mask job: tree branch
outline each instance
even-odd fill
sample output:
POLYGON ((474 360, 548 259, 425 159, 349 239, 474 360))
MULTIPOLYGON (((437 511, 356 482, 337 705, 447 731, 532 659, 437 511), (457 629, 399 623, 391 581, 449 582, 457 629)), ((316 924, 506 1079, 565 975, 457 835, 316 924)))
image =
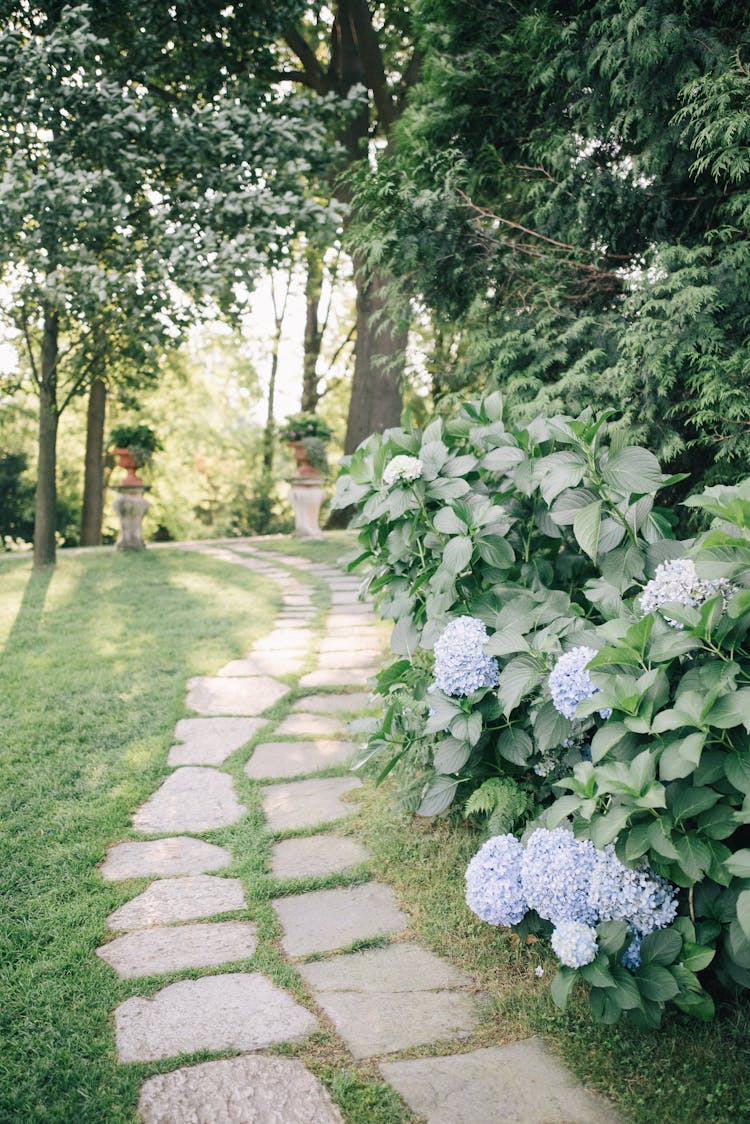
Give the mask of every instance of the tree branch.
POLYGON ((307 78, 307 84, 319 93, 325 92, 325 74, 312 48, 300 31, 295 26, 288 26, 284 33, 285 41, 290 49, 298 59, 307 78))

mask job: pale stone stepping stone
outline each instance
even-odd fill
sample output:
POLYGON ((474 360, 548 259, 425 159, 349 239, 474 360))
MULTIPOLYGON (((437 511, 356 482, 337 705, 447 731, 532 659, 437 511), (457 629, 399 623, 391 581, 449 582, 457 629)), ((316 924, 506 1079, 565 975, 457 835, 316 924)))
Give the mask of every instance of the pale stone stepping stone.
POLYGON ((374 702, 369 694, 365 692, 355 692, 347 694, 331 694, 306 696, 296 700, 292 706, 293 712, 312 712, 324 714, 353 713, 379 705, 374 702))
POLYGON ((319 652, 326 654, 341 652, 360 652, 364 649, 379 652, 381 647, 374 632, 363 637, 351 637, 348 633, 342 632, 341 634, 325 638, 319 643, 319 652))
POLYGON ((103 878, 108 881, 117 881, 144 877, 190 875, 223 868, 232 863, 231 855, 224 848, 199 840, 183 836, 144 842, 126 842, 114 845, 108 851, 107 858, 100 868, 103 878))
POLYGON ((124 1063, 159 1060, 201 1050, 224 1051, 230 1050, 251 1051, 262 1049, 276 1042, 301 1040, 317 1027, 317 1021, 313 1015, 260 973, 227 973, 194 980, 184 980, 167 986, 150 999, 134 997, 120 1004, 115 1010, 115 1030, 119 1061, 124 1063))
POLYGON ((378 635, 374 626, 370 626, 367 622, 363 622, 354 627, 351 623, 338 625, 335 620, 328 620, 327 627, 326 639, 333 639, 341 636, 364 643, 368 641, 372 643, 378 643, 378 635))
POLYGON ((344 802, 341 797, 347 793, 361 787, 361 781, 353 777, 336 777, 324 779, 314 779, 266 786, 263 791, 263 810, 269 832, 276 832, 303 828, 331 822, 355 813, 356 809, 352 804, 344 802))
POLYGON ((331 652, 324 652, 319 656, 318 664, 321 669, 347 669, 372 668, 381 658, 381 652, 379 648, 362 648, 358 650, 331 652))
POLYGON ((413 1110, 430 1124, 562 1124, 619 1124, 622 1119, 608 1102, 586 1090, 537 1037, 501 1047, 491 1047, 457 1055, 380 1063, 381 1073, 413 1110))
POLYGON ((299 966, 299 971, 315 993, 317 1002, 325 1010, 355 1057, 363 1058, 392 1052, 471 1033, 477 1021, 476 1005, 471 996, 451 989, 470 986, 472 981, 449 964, 417 945, 398 944, 392 946, 337 957, 299 966))
POLYGON ((265 675, 285 675, 297 673, 304 662, 304 656, 302 652, 286 651, 255 653, 246 658, 233 660, 224 665, 216 674, 220 677, 255 677, 265 675))
POLYGON ((341 734, 345 732, 345 723, 339 719, 315 713, 296 712, 283 720, 276 728, 274 733, 278 735, 290 736, 301 735, 324 735, 341 734))
POLYGON ((359 602, 340 606, 333 605, 329 613, 329 621, 334 620, 338 623, 343 625, 356 627, 362 624, 364 618, 373 617, 373 612, 372 607, 364 603, 359 602))
POLYGON ((313 953, 330 951, 350 945, 355 941, 384 936, 403 931, 408 925, 408 918, 398 907, 391 887, 378 883, 368 883, 361 886, 315 891, 304 894, 275 899, 272 904, 283 926, 282 946, 289 956, 306 956, 313 953))
POLYGON ((178 769, 163 782, 161 786, 133 815, 133 827, 138 831, 155 834, 179 831, 198 833, 233 824, 242 818, 247 810, 237 799, 230 776, 215 769, 187 766, 178 769))
POLYGON ((250 958, 257 948, 257 931, 255 925, 242 921, 225 921, 200 923, 170 927, 158 927, 130 932, 97 949, 97 955, 111 966, 121 978, 137 978, 194 968, 210 967, 250 958))
POLYGON ((246 900, 241 881, 235 878, 226 878, 202 874, 187 877, 155 881, 142 893, 112 913, 106 921, 112 930, 130 930, 194 920, 246 908, 246 900))
POLYGON ((144 1124, 343 1124, 343 1118, 324 1087, 298 1060, 265 1056, 245 1056, 207 1062, 148 1079, 142 1086, 138 1107, 139 1115, 144 1124))
POLYGON ((229 756, 253 737, 267 722, 263 719, 237 717, 183 718, 176 723, 175 737, 181 744, 173 746, 170 750, 168 764, 173 766, 186 765, 221 765, 229 756))
POLYGON ((251 679, 243 678, 199 677, 188 680, 188 689, 185 706, 199 713, 209 715, 257 715, 277 702, 288 693, 289 688, 272 678, 260 675, 251 679))
POLYGON ((266 637, 254 643, 253 648, 253 654, 264 651, 287 651, 296 649, 307 650, 313 644, 313 634, 309 629, 284 627, 286 628, 275 630, 266 637))
POLYGON ((275 844, 271 855, 271 872, 274 877, 281 879, 321 877, 350 869, 367 861, 372 855, 371 851, 353 837, 324 834, 314 836, 284 840, 275 844))
POLYGON ((352 759, 357 749, 356 744, 348 741, 317 740, 265 743, 257 745, 250 760, 244 768, 245 775, 253 779, 259 779, 298 776, 348 762, 352 759))
POLYGON ((311 672, 301 677, 299 683, 301 687, 365 686, 372 676, 376 675, 380 668, 375 666, 353 669, 322 669, 311 672))

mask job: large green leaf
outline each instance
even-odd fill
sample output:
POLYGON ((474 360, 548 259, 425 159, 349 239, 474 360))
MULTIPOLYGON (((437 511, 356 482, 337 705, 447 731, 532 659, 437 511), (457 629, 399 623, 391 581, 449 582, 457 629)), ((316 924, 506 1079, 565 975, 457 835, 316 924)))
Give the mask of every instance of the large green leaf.
POLYGON ((462 572, 468 565, 471 559, 473 551, 473 542, 469 536, 457 536, 448 540, 443 552, 443 566, 454 576, 462 572))
POLYGON ((653 932, 645 937, 641 945, 640 954, 642 964, 653 964, 668 965, 675 961, 682 948, 683 940, 679 932, 668 928, 653 932))
POLYGON ((429 817, 436 815, 445 810, 452 804, 459 781, 439 774, 431 780, 419 806, 416 811, 418 815, 429 817))
POLYGON ((498 688, 498 695, 503 712, 507 717, 520 702, 523 697, 541 683, 543 676, 537 664, 530 656, 520 655, 509 662, 500 674, 498 688))
POLYGON ((626 495, 640 495, 654 492, 660 488, 666 479, 654 454, 643 448, 630 446, 613 453, 602 467, 602 475, 608 484, 626 495))
POLYGON ((597 558, 602 519, 601 520, 602 501, 595 501, 580 510, 576 515, 573 522, 573 532, 580 547, 594 562, 597 558))
POLYGON ((679 992, 679 986, 668 969, 659 964, 653 963, 642 964, 635 975, 641 994, 647 999, 661 1003, 674 998, 679 992))
POLYGON ((575 971, 562 965, 551 982, 550 992, 554 1003, 563 1010, 566 1008, 571 991, 577 979, 577 975, 575 971))

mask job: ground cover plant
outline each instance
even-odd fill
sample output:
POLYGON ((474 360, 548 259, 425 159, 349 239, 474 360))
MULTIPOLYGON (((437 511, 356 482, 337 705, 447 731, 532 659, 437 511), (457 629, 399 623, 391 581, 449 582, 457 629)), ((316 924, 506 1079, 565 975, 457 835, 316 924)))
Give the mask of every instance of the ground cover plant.
POLYGON ((658 1026, 667 1002, 701 1019, 713 1017, 715 993, 743 994, 750 984, 749 714, 750 654, 745 647, 750 618, 750 485, 710 489, 688 502, 718 518, 721 528, 689 539, 675 537, 674 517, 658 496, 684 479, 662 473, 656 457, 608 425, 608 415, 540 418, 524 429, 506 430, 499 394, 417 431, 392 430, 365 443, 345 467, 337 503, 357 503, 361 553, 352 566, 366 563, 380 612, 396 621, 392 647, 400 658, 378 677, 388 707, 367 754, 380 760, 380 780, 396 769, 408 808, 433 816, 452 806, 483 826, 488 840, 467 871, 467 902, 483 920, 550 938, 561 965, 552 987, 553 999, 564 1007, 575 983, 583 980, 595 1018, 613 1024, 624 1016, 643 1028, 658 1026))

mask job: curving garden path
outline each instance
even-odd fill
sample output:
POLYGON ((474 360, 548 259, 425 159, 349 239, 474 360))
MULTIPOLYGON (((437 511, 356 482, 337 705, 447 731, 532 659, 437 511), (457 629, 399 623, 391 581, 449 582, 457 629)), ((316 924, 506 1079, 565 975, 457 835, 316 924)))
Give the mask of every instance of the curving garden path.
POLYGON ((602 1124, 618 1119, 610 1106, 585 1090, 538 1039, 466 1052, 457 1049, 481 1018, 481 997, 465 973, 402 935, 410 924, 389 886, 376 882, 298 893, 293 886, 365 865, 370 854, 358 840, 335 829, 357 810, 347 797, 362 784, 354 775, 315 776, 346 764, 356 751, 344 719, 368 707, 367 683, 376 670, 382 650, 370 608, 357 599, 358 582, 330 566, 254 551, 251 545, 193 546, 280 583, 284 603, 271 634, 256 642, 246 658, 229 662, 214 675, 188 681, 186 705, 195 715, 178 722, 168 762, 175 770, 133 816, 133 829, 146 838, 112 845, 100 872, 107 881, 151 877, 149 887, 108 917, 113 936, 97 952, 121 978, 139 979, 205 970, 199 978, 178 979, 147 997, 130 997, 113 1012, 118 1056, 122 1065, 174 1060, 175 1068, 143 1082, 138 1109, 146 1124, 336 1124, 344 1119, 325 1088, 300 1060, 262 1051, 303 1040, 322 1025, 333 1027, 352 1058, 372 1060, 416 1115, 434 1124, 500 1124, 504 1122, 602 1124), (239 879, 221 873, 234 861, 230 851, 200 838, 203 834, 241 822, 247 815, 223 763, 264 730, 243 770, 262 786, 264 829, 272 839, 270 878, 293 889, 271 902, 282 929, 281 951, 304 983, 302 1004, 252 963, 260 940, 239 879), (331 594, 324 630, 316 629, 313 595, 323 581, 331 594), (303 691, 280 722, 262 716, 295 688, 303 691), (178 1067, 180 1057, 201 1051, 239 1055, 178 1067), (434 1056, 388 1060, 390 1055, 434 1044, 434 1056), (347 951, 377 939, 378 947, 347 951), (317 665, 310 671, 310 651, 317 652, 317 665))

